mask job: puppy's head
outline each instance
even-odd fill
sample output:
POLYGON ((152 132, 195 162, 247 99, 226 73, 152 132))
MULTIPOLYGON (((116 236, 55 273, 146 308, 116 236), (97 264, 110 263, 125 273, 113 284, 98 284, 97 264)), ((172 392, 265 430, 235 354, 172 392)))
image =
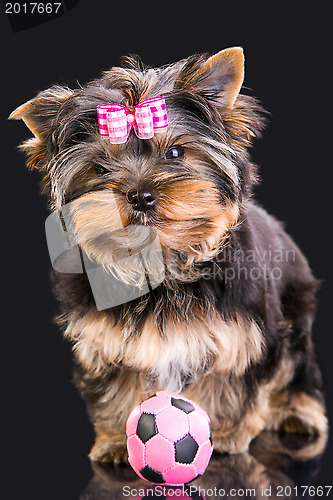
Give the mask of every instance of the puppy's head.
POLYGON ((198 261, 209 259, 218 252, 229 231, 237 222, 242 202, 250 195, 252 186, 256 179, 255 168, 250 161, 247 149, 254 137, 259 135, 264 123, 262 109, 254 98, 238 94, 243 83, 244 63, 242 48, 236 47, 224 50, 211 57, 195 56, 160 69, 145 68, 134 59, 126 59, 123 67, 112 68, 100 78, 77 90, 57 86, 40 93, 37 97, 19 107, 12 113, 11 118, 24 120, 35 136, 20 147, 27 153, 27 166, 41 170, 43 177, 43 189, 49 194, 51 210, 60 210, 65 205, 69 207, 72 225, 77 241, 90 257, 100 264, 108 266, 128 227, 135 233, 135 227, 148 227, 157 234, 164 255, 177 255, 186 267, 198 261), (130 109, 145 99, 162 95, 165 99, 169 125, 163 133, 156 133, 152 139, 138 139, 133 130, 124 144, 114 145, 98 133, 97 106, 110 103, 123 105, 130 109))

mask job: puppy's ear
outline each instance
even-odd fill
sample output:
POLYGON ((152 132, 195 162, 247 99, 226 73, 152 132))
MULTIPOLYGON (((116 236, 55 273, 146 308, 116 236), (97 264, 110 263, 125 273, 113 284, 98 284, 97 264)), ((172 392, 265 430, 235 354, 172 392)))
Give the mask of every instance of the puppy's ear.
POLYGON ((38 94, 34 99, 28 101, 13 111, 9 117, 9 119, 22 119, 35 136, 40 139, 44 139, 49 132, 53 120, 57 114, 61 105, 73 92, 67 88, 55 86, 38 94))
POLYGON ((221 51, 205 60, 201 57, 194 56, 194 58, 189 58, 177 76, 175 88, 183 88, 194 91, 200 91, 204 93, 209 97, 214 98, 214 100, 219 107, 228 108, 232 107, 238 95, 244 79, 244 55, 241 47, 233 47, 221 51))
POLYGON ((43 160, 46 150, 46 139, 52 130, 54 121, 62 105, 73 92, 67 88, 55 86, 38 94, 35 98, 27 102, 20 106, 12 112, 9 118, 17 120, 22 119, 35 137, 27 141, 21 145, 21 149, 26 151, 28 159, 27 163, 30 168, 42 168, 43 164, 43 160))

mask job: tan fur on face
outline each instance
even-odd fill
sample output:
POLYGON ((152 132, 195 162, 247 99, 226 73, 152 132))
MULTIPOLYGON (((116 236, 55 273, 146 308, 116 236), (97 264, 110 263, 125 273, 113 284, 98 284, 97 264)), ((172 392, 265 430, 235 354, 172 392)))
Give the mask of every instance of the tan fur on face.
POLYGON ((220 247, 221 242, 228 231, 236 222, 239 214, 239 208, 237 204, 228 203, 221 205, 218 191, 212 183, 202 180, 186 180, 173 183, 165 189, 159 201, 158 211, 159 221, 156 225, 161 245, 177 251, 187 251, 188 257, 188 265, 194 261, 198 261, 204 258, 210 258, 220 247))
MULTIPOLYGON (((165 259, 164 263, 167 267, 175 263, 174 256, 170 262, 167 257, 169 250, 179 252, 186 257, 185 269, 183 279, 188 279, 187 271, 194 263, 213 258, 220 250, 231 228, 236 224, 239 213, 239 206, 235 203, 221 204, 218 191, 212 183, 208 181, 191 179, 172 183, 165 188, 159 197, 157 207, 157 214, 151 231, 156 231, 156 251, 165 251, 165 259)), ((80 245, 90 259, 110 270, 116 277, 120 277, 125 283, 140 286, 145 282, 140 259, 131 259, 131 269, 126 265, 122 269, 121 260, 132 253, 134 241, 129 239, 131 230, 138 230, 139 226, 129 225, 129 208, 124 198, 113 191, 110 184, 110 189, 88 193, 70 203, 68 225, 76 243, 80 245), (108 238, 112 238, 114 232, 125 228, 129 230, 128 234, 124 230, 122 246, 126 254, 122 253, 120 257, 115 253, 115 247, 108 243, 108 238), (101 238, 106 239, 103 245, 101 238)), ((152 276, 156 276, 156 283, 160 278, 160 263, 152 259, 148 260, 154 264, 154 269, 146 269, 152 276)))
POLYGON ((73 233, 76 237, 78 243, 83 246, 88 250, 89 246, 88 242, 95 237, 97 237, 106 232, 112 232, 123 228, 123 223, 119 213, 119 209, 114 192, 110 189, 97 192, 88 193, 70 203, 70 226, 73 233))
POLYGON ((111 274, 119 280, 120 284, 127 284, 136 288, 147 288, 146 276, 147 272, 151 283, 161 283, 164 278, 164 266, 161 248, 154 228, 141 225, 128 225, 127 214, 123 204, 118 202, 116 194, 111 189, 86 194, 69 204, 68 216, 64 218, 75 242, 79 244, 90 260, 104 268, 105 273, 111 274))

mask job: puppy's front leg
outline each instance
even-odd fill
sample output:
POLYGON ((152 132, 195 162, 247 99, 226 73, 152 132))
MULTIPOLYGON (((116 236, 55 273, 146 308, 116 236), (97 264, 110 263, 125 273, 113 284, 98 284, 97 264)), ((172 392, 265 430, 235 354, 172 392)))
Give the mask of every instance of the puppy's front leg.
POLYGON ((144 372, 140 372, 122 367, 113 367, 98 375, 87 373, 80 365, 76 367, 75 382, 86 402, 89 415, 93 423, 96 437, 95 442, 89 456, 92 461, 110 463, 108 462, 118 463, 127 461, 126 438, 126 422, 132 410, 150 396, 157 391, 144 372))

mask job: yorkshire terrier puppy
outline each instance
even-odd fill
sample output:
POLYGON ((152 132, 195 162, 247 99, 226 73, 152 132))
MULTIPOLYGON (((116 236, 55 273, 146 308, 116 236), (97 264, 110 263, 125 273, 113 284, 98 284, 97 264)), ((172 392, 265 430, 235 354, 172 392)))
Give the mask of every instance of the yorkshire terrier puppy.
MULTIPOLYGON (((41 171, 43 191, 49 196, 51 212, 67 210, 67 222, 85 264, 85 272, 52 271, 55 291, 60 301, 62 312, 58 319, 73 344, 76 364, 75 381, 85 399, 97 438, 90 455, 93 461, 118 462, 126 459, 125 423, 131 410, 160 389, 178 392, 195 401, 205 409, 211 418, 214 447, 219 452, 240 453, 264 429, 325 435, 327 428, 320 370, 316 361, 311 334, 311 327, 316 307, 315 295, 317 284, 303 255, 278 222, 251 199, 252 188, 257 181, 257 168, 252 162, 248 150, 255 138, 259 137, 265 123, 265 112, 255 98, 240 93, 244 74, 243 49, 234 46, 213 56, 197 55, 159 69, 146 68, 136 58, 126 58, 122 67, 115 67, 77 91, 55 85, 13 111, 11 118, 23 120, 35 136, 21 146, 27 156, 27 166, 41 171), (89 263, 96 265, 112 278, 114 290, 126 285, 138 293, 116 303, 98 305, 89 278, 89 263), (162 265, 141 256, 152 241, 156 243, 162 265), (146 113, 153 115, 154 130, 145 132, 146 113)), ((98 300, 103 302, 108 292, 103 286, 98 300)))

